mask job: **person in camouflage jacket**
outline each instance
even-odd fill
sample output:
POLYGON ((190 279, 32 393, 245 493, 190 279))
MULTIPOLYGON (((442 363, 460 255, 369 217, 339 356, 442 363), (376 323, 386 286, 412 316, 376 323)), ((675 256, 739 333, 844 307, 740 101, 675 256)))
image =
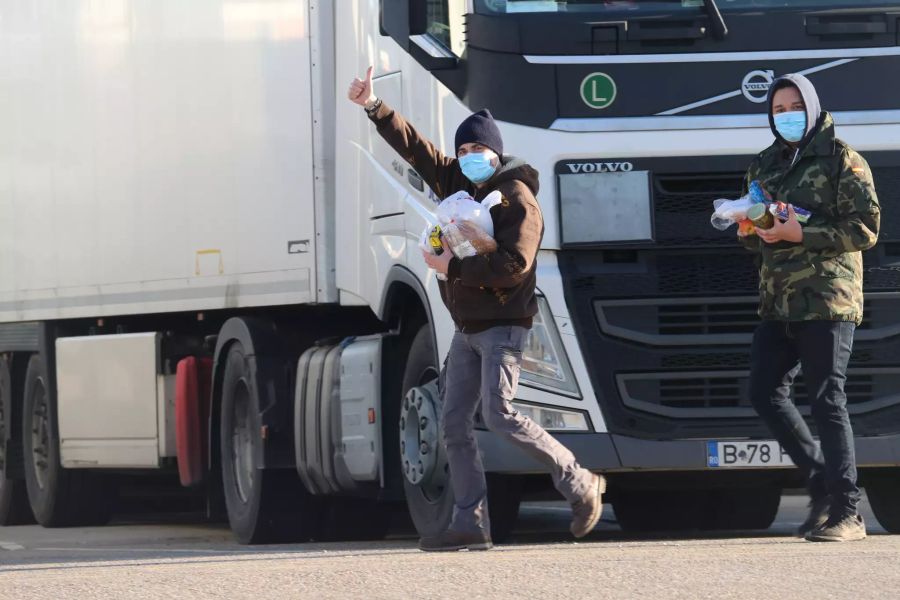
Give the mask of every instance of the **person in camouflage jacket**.
POLYGON ((813 84, 801 74, 780 77, 769 90, 769 123, 777 140, 753 160, 745 177, 745 190, 757 179, 774 200, 789 204, 789 217, 785 223, 776 218, 774 227, 740 238, 745 247, 758 253, 761 325, 755 331, 751 353, 750 397, 752 404, 795 463, 807 475, 811 514, 798 533, 813 541, 864 539, 866 529, 856 509, 859 498, 852 431, 848 415, 844 388, 855 328, 863 318, 863 269, 861 252, 876 245, 881 214, 870 169, 863 157, 836 137, 833 117, 821 109, 813 84), (790 397, 790 387, 802 368, 813 418, 819 432, 821 451, 790 397), (812 213, 804 226, 797 219, 795 205, 812 213))

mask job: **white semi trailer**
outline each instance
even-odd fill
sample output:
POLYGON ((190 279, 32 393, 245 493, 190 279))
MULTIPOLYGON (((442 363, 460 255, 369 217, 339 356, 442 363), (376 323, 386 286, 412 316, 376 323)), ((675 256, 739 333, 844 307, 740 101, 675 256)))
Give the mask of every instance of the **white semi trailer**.
MULTIPOLYGON (((45 527, 97 523, 108 520, 120 475, 178 471, 181 483, 201 490, 243 543, 384 534, 386 507, 404 499, 418 531, 429 534, 446 526, 453 505, 440 440, 436 378, 453 329, 416 243, 438 200, 414 170, 381 140, 362 111, 344 98, 346 85, 373 63, 376 93, 449 153, 456 125, 471 112, 488 105, 500 122, 506 147, 539 169, 546 232, 539 260, 540 311, 527 348, 517 406, 552 431, 590 468, 608 473, 618 518, 624 527, 766 527, 773 519, 782 487, 800 483, 744 398, 756 286, 751 258, 705 222, 713 199, 736 194, 750 156, 772 142, 761 101, 774 75, 807 72, 847 138, 872 164, 886 219, 880 245, 866 256, 869 319, 861 330, 848 385, 863 479, 879 518, 892 531, 900 529, 900 394, 899 227, 890 215, 900 201, 900 82, 877 75, 898 70, 898 5, 886 2, 721 2, 635 2, 491 0, 0 0, 0 525, 35 519, 45 527)), ((480 429, 497 539, 512 527, 522 494, 547 486, 535 462, 480 429)))

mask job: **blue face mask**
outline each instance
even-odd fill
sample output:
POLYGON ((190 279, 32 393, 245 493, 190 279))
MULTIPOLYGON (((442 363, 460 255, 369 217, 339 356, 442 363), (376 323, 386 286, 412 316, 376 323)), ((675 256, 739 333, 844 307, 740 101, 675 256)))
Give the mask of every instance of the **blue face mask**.
POLYGON ((496 168, 490 163, 495 153, 488 151, 477 153, 469 153, 459 158, 460 167, 464 175, 471 181, 477 184, 488 180, 495 173, 496 168))
POLYGON ((806 114, 802 111, 791 111, 778 114, 773 117, 775 127, 779 134, 786 140, 793 143, 798 142, 803 138, 806 132, 806 114))

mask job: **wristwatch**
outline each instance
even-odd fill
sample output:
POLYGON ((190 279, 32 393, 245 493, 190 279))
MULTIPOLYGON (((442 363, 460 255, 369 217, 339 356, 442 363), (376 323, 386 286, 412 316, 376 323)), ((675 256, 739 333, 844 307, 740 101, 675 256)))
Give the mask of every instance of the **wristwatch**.
POLYGON ((364 107, 364 111, 370 116, 374 115, 383 103, 381 99, 378 97, 371 107, 364 107))

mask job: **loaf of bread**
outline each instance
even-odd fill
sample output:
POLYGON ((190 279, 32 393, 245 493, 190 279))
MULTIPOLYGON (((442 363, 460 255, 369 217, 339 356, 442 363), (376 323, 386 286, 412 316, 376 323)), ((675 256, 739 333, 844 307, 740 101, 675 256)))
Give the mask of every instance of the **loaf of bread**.
POLYGON ((459 258, 463 258, 490 253, 497 250, 497 244, 495 240, 476 224, 467 220, 462 220, 443 227, 443 234, 454 255, 459 258))

